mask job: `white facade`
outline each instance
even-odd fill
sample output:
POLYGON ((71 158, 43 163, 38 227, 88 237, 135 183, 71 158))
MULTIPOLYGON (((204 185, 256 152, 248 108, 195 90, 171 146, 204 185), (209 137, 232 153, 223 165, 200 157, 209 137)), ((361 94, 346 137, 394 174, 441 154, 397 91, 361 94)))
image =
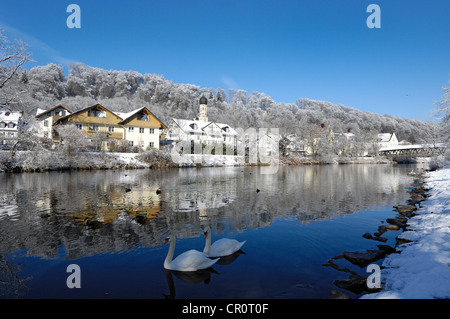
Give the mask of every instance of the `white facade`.
POLYGON ((178 119, 173 119, 169 124, 165 133, 166 139, 175 143, 186 142, 190 143, 192 146, 197 145, 207 146, 222 145, 223 148, 229 155, 230 151, 234 154, 234 152, 237 148, 237 142, 238 135, 236 131, 227 124, 208 121, 207 112, 207 100, 203 95, 199 102, 199 114, 198 118, 192 120, 178 119))
POLYGON ((0 110, 0 145, 12 145, 17 141, 19 132, 20 119, 22 116, 22 112, 13 112, 6 110, 0 110))
POLYGON ((38 130, 36 135, 40 137, 52 138, 53 123, 58 119, 72 113, 72 111, 61 105, 58 105, 50 109, 42 109, 38 108, 36 112, 36 117, 38 124, 38 130))
POLYGON ((395 133, 381 133, 377 135, 377 142, 379 147, 382 148, 390 147, 394 147, 398 146, 399 143, 395 133))
POLYGON ((174 141, 176 143, 184 141, 208 145, 221 144, 225 147, 234 149, 237 145, 237 132, 227 124, 222 123, 218 123, 211 121, 207 122, 200 120, 173 119, 168 126, 166 134, 166 139, 174 141))

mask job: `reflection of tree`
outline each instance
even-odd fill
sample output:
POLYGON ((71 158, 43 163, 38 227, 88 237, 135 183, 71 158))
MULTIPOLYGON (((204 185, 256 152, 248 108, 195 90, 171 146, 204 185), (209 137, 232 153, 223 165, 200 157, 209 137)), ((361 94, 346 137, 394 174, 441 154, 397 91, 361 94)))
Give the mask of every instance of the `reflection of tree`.
POLYGON ((270 225, 277 218, 291 218, 303 223, 313 220, 323 220, 403 200, 407 197, 406 185, 410 182, 398 167, 387 165, 331 165, 310 167, 280 167, 277 174, 263 175, 258 173, 258 167, 153 170, 119 171, 106 171, 5 175, 0 175, 0 184, 6 197, 0 201, 0 206, 15 203, 14 215, 3 214, 0 231, 3 236, 0 249, 1 254, 26 247, 29 255, 50 258, 58 255, 62 246, 68 259, 106 252, 113 252, 160 245, 160 239, 170 232, 180 238, 195 237, 201 235, 203 225, 208 224, 218 235, 226 231, 254 229, 270 225))
POLYGON ((31 277, 25 278, 20 278, 18 274, 20 271, 19 267, 6 259, 5 257, 0 255, 0 297, 5 298, 19 298, 24 295, 27 289, 26 281, 31 279, 31 277))

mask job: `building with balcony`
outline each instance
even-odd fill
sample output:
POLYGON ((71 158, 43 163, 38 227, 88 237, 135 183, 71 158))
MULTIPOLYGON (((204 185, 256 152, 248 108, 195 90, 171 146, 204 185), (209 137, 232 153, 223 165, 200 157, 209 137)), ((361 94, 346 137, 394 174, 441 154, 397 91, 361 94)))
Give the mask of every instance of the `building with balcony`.
POLYGON ((80 130, 93 141, 100 142, 100 149, 105 150, 110 150, 109 144, 113 140, 118 141, 123 140, 127 141, 130 147, 139 147, 143 149, 150 148, 159 148, 159 138, 161 131, 167 127, 154 115, 145 107, 140 108, 128 113, 116 113, 99 104, 91 106, 59 118, 53 122, 53 139, 56 144, 63 143, 57 131, 58 126, 71 124, 80 130))

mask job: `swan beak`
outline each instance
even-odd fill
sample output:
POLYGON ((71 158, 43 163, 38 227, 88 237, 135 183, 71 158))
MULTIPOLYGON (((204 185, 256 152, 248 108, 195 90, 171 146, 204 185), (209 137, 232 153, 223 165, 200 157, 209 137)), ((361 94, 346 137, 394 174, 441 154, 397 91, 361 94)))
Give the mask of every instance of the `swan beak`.
POLYGON ((208 232, 206 232, 208 231, 204 232, 204 237, 206 240, 207 236, 208 232))
POLYGON ((169 240, 169 237, 168 239, 167 237, 163 243, 164 246, 169 240))

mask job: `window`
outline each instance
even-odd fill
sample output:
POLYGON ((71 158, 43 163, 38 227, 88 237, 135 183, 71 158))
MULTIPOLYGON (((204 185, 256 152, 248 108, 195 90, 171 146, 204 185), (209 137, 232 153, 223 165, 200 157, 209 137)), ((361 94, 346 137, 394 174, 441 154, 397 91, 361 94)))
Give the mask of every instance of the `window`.
POLYGON ((134 132, 134 127, 129 127, 128 130, 129 134, 130 133, 134 132))
POLYGON ((75 124, 76 128, 77 128, 81 130, 83 129, 83 125, 81 124, 75 124))
POLYGON ((0 128, 5 128, 6 127, 6 123, 2 122, 0 124, 0 128))
POLYGON ((48 138, 48 132, 44 132, 44 137, 48 138))
POLYGON ((99 125, 96 125, 92 124, 90 125, 89 126, 89 130, 94 131, 99 131, 99 125))
POLYGON ((149 119, 147 114, 143 113, 139 114, 138 113, 137 119, 143 121, 148 121, 149 119))
POLYGON ((149 147, 154 148, 154 142, 150 142, 149 145, 149 147))
POLYGON ((133 147, 134 145, 134 141, 129 141, 129 146, 133 147))
POLYGON ((108 132, 114 132, 114 126, 109 126, 108 128, 108 132))
POLYGON ((13 123, 9 123, 8 126, 8 128, 14 128, 15 124, 13 123))
POLYGON ((139 128, 139 133, 144 133, 144 128, 139 128))
POLYGON ((89 117, 93 117, 106 118, 106 112, 102 111, 103 110, 93 109, 88 111, 88 115, 89 117))
POLYGON ((66 115, 66 111, 63 110, 62 112, 62 116, 65 116, 66 115))
POLYGON ((150 134, 154 134, 154 128, 150 128, 149 131, 150 134))

